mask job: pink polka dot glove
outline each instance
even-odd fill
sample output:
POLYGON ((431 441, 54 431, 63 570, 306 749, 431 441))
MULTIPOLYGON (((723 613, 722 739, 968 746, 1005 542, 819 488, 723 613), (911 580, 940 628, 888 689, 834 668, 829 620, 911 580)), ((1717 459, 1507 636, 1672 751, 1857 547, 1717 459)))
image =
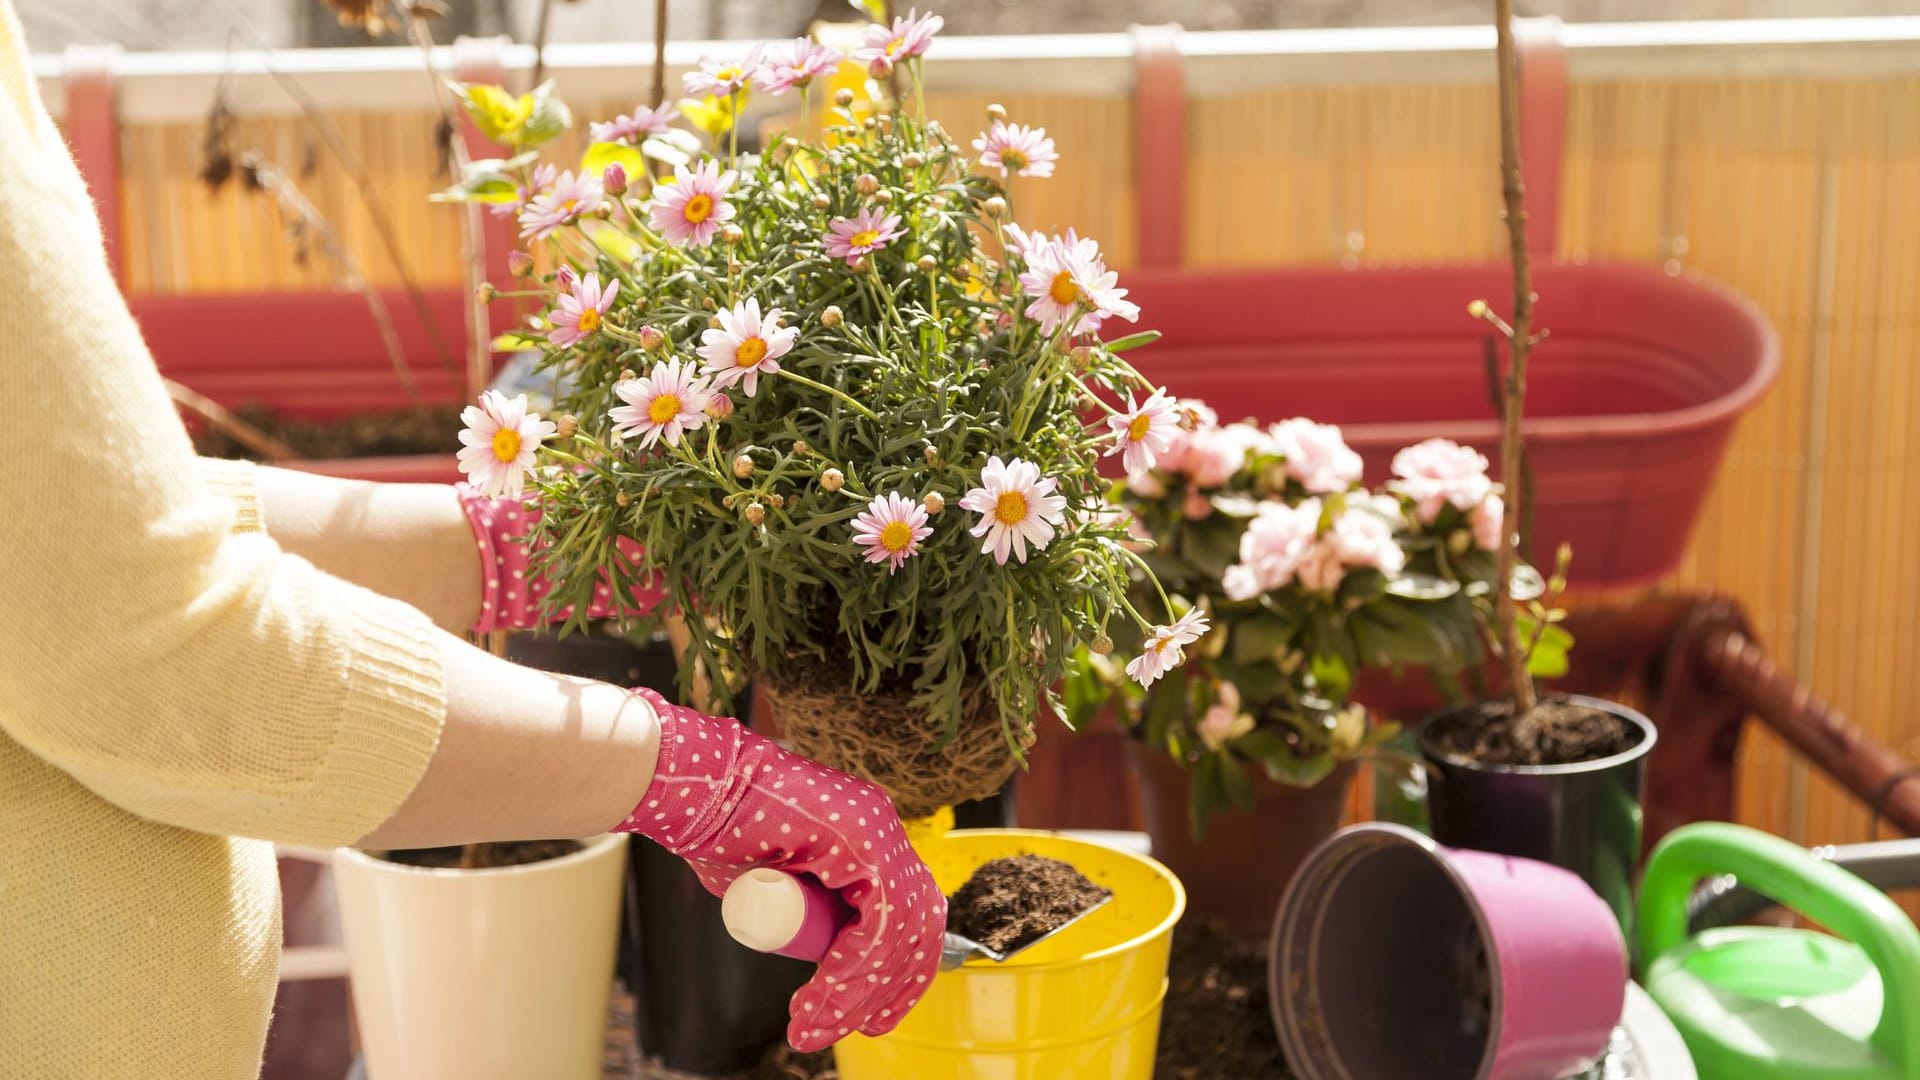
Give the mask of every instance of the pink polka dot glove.
POLYGON ((928 869, 910 847, 893 805, 878 787, 786 751, 731 719, 718 719, 669 703, 653 690, 634 690, 657 710, 661 723, 661 746, 655 777, 640 803, 616 831, 640 833, 688 861, 708 890, 719 896, 740 873, 762 865, 811 875, 839 895, 856 914, 835 938, 812 979, 792 998, 788 1042, 801 1052, 823 1049, 855 1030, 874 1037, 892 1030, 923 995, 938 967, 946 918, 946 902, 928 869))
MULTIPOLYGON (((470 631, 479 635, 495 630, 539 628, 551 620, 543 607, 551 584, 530 570, 532 552, 524 540, 535 524, 538 510, 529 508, 522 497, 488 497, 464 482, 454 486, 478 547, 482 568, 482 603, 479 618, 470 631)), ((663 599, 664 591, 651 583, 633 590, 628 597, 616 598, 608 581, 597 584, 586 615, 595 618, 647 613, 663 599)), ((639 546, 623 538, 617 541, 619 551, 630 561, 637 561, 639 546)), ((571 615, 571 606, 552 613, 551 621, 563 620, 571 615)))

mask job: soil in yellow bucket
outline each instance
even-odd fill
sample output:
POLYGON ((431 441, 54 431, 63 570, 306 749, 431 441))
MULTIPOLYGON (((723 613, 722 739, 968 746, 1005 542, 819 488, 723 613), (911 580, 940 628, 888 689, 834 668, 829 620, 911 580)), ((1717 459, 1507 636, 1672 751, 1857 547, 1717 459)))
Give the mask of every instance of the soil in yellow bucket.
POLYGON ((1111 891, 1093 883, 1068 863, 1031 854, 992 860, 982 865, 950 898, 948 930, 1002 954, 1017 949, 1058 928, 1110 896, 1111 891))

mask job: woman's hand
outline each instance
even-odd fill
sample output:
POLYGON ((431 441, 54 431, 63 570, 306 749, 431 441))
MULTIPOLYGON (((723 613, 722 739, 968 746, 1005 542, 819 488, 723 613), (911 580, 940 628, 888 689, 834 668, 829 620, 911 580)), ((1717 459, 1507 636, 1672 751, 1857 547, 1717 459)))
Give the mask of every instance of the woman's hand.
POLYGON ((763 865, 811 875, 838 894, 857 914, 834 941, 815 975, 792 999, 788 1042, 800 1051, 820 1050, 855 1030, 874 1037, 892 1030, 924 993, 938 966, 947 905, 930 872, 908 844, 895 809, 879 787, 792 754, 731 720, 712 718, 670 703, 650 689, 633 691, 654 705, 661 723, 660 753, 652 784, 618 831, 639 833, 689 861, 707 888, 718 896, 743 871, 763 865))
MULTIPOLYGON (((538 521, 538 509, 529 509, 522 497, 488 497, 464 482, 454 487, 480 553, 481 599, 479 615, 470 632, 483 633, 495 630, 539 628, 549 621, 546 605, 550 584, 531 570, 532 552, 525 539, 538 521)), ((664 592, 651 584, 636 587, 629 596, 616 596, 607 581, 597 584, 586 614, 593 619, 649 612, 662 600, 664 592)), ((616 541, 623 556, 636 564, 639 546, 622 537, 616 541)), ((552 619, 563 619, 571 615, 571 607, 550 614, 552 619)))

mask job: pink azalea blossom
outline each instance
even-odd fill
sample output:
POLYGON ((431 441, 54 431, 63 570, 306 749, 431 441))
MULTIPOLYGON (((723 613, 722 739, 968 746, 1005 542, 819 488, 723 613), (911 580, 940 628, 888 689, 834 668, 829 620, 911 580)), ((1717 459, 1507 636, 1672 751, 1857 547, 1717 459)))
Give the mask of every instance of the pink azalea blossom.
POLYGON ((1223 589, 1230 599, 1245 600, 1290 584, 1314 548, 1322 507, 1319 498, 1308 498, 1295 507, 1276 502, 1261 502, 1240 540, 1240 562, 1227 569, 1222 580, 1223 589))
POLYGON ((1273 451, 1284 457, 1286 473, 1312 494, 1327 494, 1347 491, 1360 481, 1363 467, 1361 457, 1347 445, 1338 426, 1318 423, 1304 418, 1295 418, 1272 425, 1267 432, 1273 451))
POLYGON ((1004 178, 1015 175, 1042 178, 1052 177, 1058 157, 1053 140, 1047 137, 1044 128, 1014 124, 996 120, 987 131, 973 141, 973 147, 981 153, 980 162, 987 167, 1001 169, 1004 178))
POLYGON ((1164 388, 1155 390, 1144 402, 1136 402, 1130 395, 1127 409, 1109 417, 1107 422, 1115 440, 1107 455, 1123 454, 1123 465, 1129 476, 1143 474, 1154 468, 1157 454, 1169 448, 1179 427, 1179 417, 1173 401, 1167 397, 1164 388))
POLYGON ((1260 444, 1264 437, 1257 427, 1244 423, 1203 426, 1189 433, 1182 462, 1182 470, 1201 488, 1216 488, 1226 483, 1245 466, 1248 453, 1260 444))
POLYGON ((1476 505, 1469 515, 1469 524, 1475 545, 1485 551, 1497 551, 1501 544, 1504 519, 1504 501, 1500 495, 1493 493, 1476 505))
POLYGON ((560 296, 550 317, 549 341, 556 346, 566 347, 597 332, 619 289, 619 281, 611 278, 602 289, 597 273, 589 272, 584 279, 575 281, 570 294, 560 296))
POLYGON ((1209 706, 1196 725, 1197 732, 1205 745, 1212 750, 1219 750, 1229 742, 1251 731, 1255 725, 1253 717, 1243 711, 1241 694, 1233 683, 1224 681, 1220 684, 1215 702, 1209 706))
POLYGON ((740 92, 756 79, 764 63, 762 56, 765 46, 756 44, 743 59, 735 61, 721 61, 708 57, 702 57, 697 70, 683 75, 683 86, 687 94, 695 98, 714 97, 727 98, 740 92))
POLYGON ((1389 483, 1389 489, 1412 499, 1420 522, 1430 525, 1448 503, 1462 511, 1470 510, 1493 492, 1494 486, 1487 474, 1488 460, 1478 452, 1447 439, 1435 437, 1405 448, 1396 453, 1391 466, 1395 479, 1389 483))
POLYGON ((1096 332, 1108 317, 1117 316, 1133 322, 1138 319, 1138 306, 1124 299, 1128 290, 1116 288, 1117 274, 1107 269, 1095 241, 1079 238, 1070 230, 1066 237, 1028 247, 1025 270, 1018 279, 1026 294, 1034 298, 1024 313, 1040 322, 1042 333, 1050 333, 1071 319, 1076 320, 1067 333, 1076 335, 1096 332))
POLYGON ((1351 508, 1335 517, 1322 540, 1346 567, 1370 567, 1390 576, 1404 569, 1407 555, 1396 539, 1391 523, 1373 512, 1351 508))
POLYGON ((1055 536, 1055 527, 1064 523, 1065 497, 1056 493, 1057 480, 1042 477, 1036 464, 1017 457, 1005 462, 993 455, 982 473, 981 486, 968 491, 961 501, 961 507, 982 515, 971 535, 986 537, 981 552, 993 554, 997 563, 1004 565, 1010 553, 1025 563, 1029 542, 1035 550, 1044 549, 1055 536))
POLYGON ((465 407, 462 416, 464 427, 458 437, 463 446, 456 456, 460 468, 472 484, 488 496, 519 496, 523 491, 526 470, 533 466, 536 453, 545 439, 557 433, 556 425, 527 410, 528 401, 525 393, 510 399, 496 390, 482 392, 477 405, 465 407))
POLYGON ((597 143, 614 142, 637 145, 649 137, 659 135, 668 131, 672 111, 665 107, 657 109, 642 105, 636 107, 633 114, 620 114, 612 121, 591 123, 590 134, 592 141, 597 143))
POLYGON ((520 214, 522 238, 540 239, 550 235, 561 227, 574 224, 582 218, 596 213, 604 204, 604 195, 599 177, 584 172, 577 177, 570 170, 560 174, 550 190, 532 196, 520 214))
POLYGON ((756 87, 769 95, 778 96, 796 88, 804 89, 815 79, 831 73, 844 57, 838 50, 806 38, 800 38, 795 40, 787 54, 767 62, 758 73, 755 80, 756 87))
POLYGON ((650 225, 671 242, 697 247, 709 246, 722 226, 734 218, 736 211, 726 197, 738 178, 734 170, 721 172, 716 161, 708 160, 690 171, 685 165, 675 166, 674 183, 657 186, 650 212, 650 225))
POLYGON ((870 67, 877 59, 893 64, 925 54, 934 36, 944 27, 944 18, 935 14, 921 16, 912 8, 907 16, 894 18, 891 27, 877 23, 867 27, 862 44, 853 54, 853 60, 870 67))
POLYGON ((704 330, 698 352, 705 362, 704 369, 716 387, 724 388, 741 382, 749 399, 756 394, 758 376, 780 371, 779 358, 790 351, 799 333, 798 327, 784 328, 780 325, 781 310, 772 308, 763 316, 757 299, 749 299, 717 313, 718 327, 704 330))
POLYGON ((836 217, 829 224, 829 234, 826 240, 826 253, 829 257, 845 259, 849 265, 867 253, 880 249, 904 234, 900 228, 901 220, 898 215, 884 213, 870 208, 863 208, 850 219, 836 217))
POLYGON ((609 418, 614 422, 616 436, 623 439, 639 434, 642 448, 649 448, 663 439, 668 446, 677 446, 683 435, 704 425, 709 418, 707 407, 713 394, 706 380, 696 374, 693 365, 676 359, 657 363, 646 377, 616 383, 614 392, 625 404, 609 409, 609 418))
POLYGON ((918 553, 920 543, 933 533, 926 511, 920 503, 909 500, 895 492, 872 499, 867 509, 855 518, 853 523, 854 543, 866 548, 865 559, 873 563, 889 563, 889 574, 896 572, 906 559, 918 553))

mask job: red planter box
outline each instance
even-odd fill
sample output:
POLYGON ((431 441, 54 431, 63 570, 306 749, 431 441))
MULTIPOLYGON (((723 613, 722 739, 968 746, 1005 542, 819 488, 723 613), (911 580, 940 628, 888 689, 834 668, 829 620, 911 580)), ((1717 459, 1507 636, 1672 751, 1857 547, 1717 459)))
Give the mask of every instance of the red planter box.
MULTIPOLYGON (((1534 504, 1532 550, 1545 560, 1563 540, 1574 545, 1571 578, 1587 587, 1641 585, 1676 569, 1738 417, 1758 400, 1777 374, 1779 348, 1771 328, 1753 304, 1711 282, 1640 266, 1552 264, 1536 270, 1536 325, 1551 332, 1530 363, 1527 440, 1534 504)), ((1142 308, 1141 324, 1163 331, 1164 339, 1131 355, 1144 374, 1179 395, 1203 398, 1227 420, 1249 416, 1265 422, 1299 415, 1339 424, 1366 461, 1369 484, 1383 482, 1396 449, 1435 435, 1474 445, 1498 465, 1499 424, 1489 387, 1483 348, 1491 328, 1467 314, 1468 301, 1482 299, 1504 314, 1510 306, 1511 280, 1504 264, 1428 268, 1134 271, 1123 281, 1142 308)))

